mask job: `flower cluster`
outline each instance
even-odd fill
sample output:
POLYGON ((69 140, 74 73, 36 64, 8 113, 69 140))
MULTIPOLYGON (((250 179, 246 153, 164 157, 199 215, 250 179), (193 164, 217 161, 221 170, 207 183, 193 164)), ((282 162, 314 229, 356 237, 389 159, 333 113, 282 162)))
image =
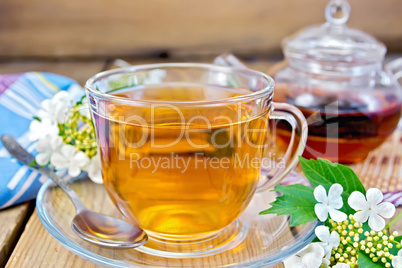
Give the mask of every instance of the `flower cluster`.
POLYGON ((297 254, 287 259, 284 263, 286 268, 307 267, 305 268, 322 267, 351 268, 363 267, 358 258, 365 258, 373 263, 380 263, 382 267, 391 267, 402 268, 402 250, 398 251, 401 247, 400 241, 396 241, 397 231, 391 234, 389 230, 391 226, 386 227, 384 218, 391 218, 395 213, 395 206, 388 202, 383 202, 383 193, 379 190, 374 188, 368 189, 365 195, 361 192, 357 191, 353 191, 347 199, 348 206, 356 212, 348 215, 341 210, 347 211, 343 203, 342 194, 344 193, 342 185, 335 183, 329 188, 328 195, 323 185, 318 185, 313 192, 316 202, 314 209, 317 219, 325 224, 316 227, 315 232, 317 239, 297 254))
MULTIPOLYGON (((369 226, 374 230, 379 231, 385 227, 385 220, 382 218, 391 218, 395 212, 395 206, 388 202, 381 203, 383 200, 383 194, 379 189, 371 188, 367 192, 365 197, 362 192, 356 191, 352 192, 348 199, 348 203, 350 207, 357 211, 353 216, 356 221, 362 223, 368 221, 369 226)), ((315 211, 319 220, 323 221, 327 220, 328 211, 333 221, 340 222, 346 220, 347 214, 337 210, 343 207, 343 203, 341 195, 343 192, 343 187, 339 184, 336 183, 331 186, 327 197, 324 187, 320 185, 315 188, 314 193, 314 197, 318 202, 315 206, 315 211)))
MULTIPOLYGON (((36 163, 43 166, 49 164, 57 170, 61 170, 66 169, 71 177, 76 177, 83 171, 87 172, 90 179, 97 183, 102 183, 100 156, 97 151, 97 147, 94 127, 91 119, 89 103, 85 95, 79 102, 74 103, 70 94, 64 91, 60 91, 51 99, 44 100, 41 104, 41 108, 37 113, 30 125, 30 139, 36 142, 36 149, 38 153, 35 158, 36 163)), ((130 75, 120 77, 116 80, 109 80, 109 88, 122 88, 141 84, 146 85, 161 83, 167 74, 165 70, 156 69, 144 74, 141 79, 133 80, 130 75)), ((81 92, 84 90, 77 90, 81 92)))
POLYGON ((68 169, 68 174, 72 177, 76 177, 83 171, 87 171, 90 179, 100 184, 102 180, 100 169, 100 158, 97 152, 96 143, 93 125, 90 116, 88 103, 85 96, 78 102, 74 104, 70 94, 64 91, 60 91, 51 99, 44 100, 41 104, 41 108, 37 113, 37 115, 30 125, 30 139, 36 142, 36 149, 38 153, 34 160, 40 165, 51 165, 57 170, 68 169))

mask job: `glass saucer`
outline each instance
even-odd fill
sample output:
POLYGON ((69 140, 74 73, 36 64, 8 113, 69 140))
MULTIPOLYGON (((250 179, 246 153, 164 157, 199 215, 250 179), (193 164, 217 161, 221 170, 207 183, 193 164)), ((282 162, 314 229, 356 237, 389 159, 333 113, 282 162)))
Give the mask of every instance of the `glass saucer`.
MULTIPOLYGON (((40 220, 49 233, 68 249, 77 255, 100 266, 115 267, 269 267, 281 262, 301 249, 313 240, 315 236, 314 231, 317 221, 296 227, 289 227, 289 218, 285 216, 265 215, 258 215, 259 212, 268 208, 270 202, 274 201, 277 195, 275 191, 267 191, 255 194, 249 206, 239 218, 240 224, 249 227, 244 239, 231 249, 208 256, 193 258, 171 258, 153 255, 141 248, 133 249, 113 249, 99 246, 86 242, 74 234, 70 225, 74 215, 74 208, 68 197, 58 187, 54 187, 52 181, 47 181, 40 190, 37 197, 37 212, 40 220)), ((72 183, 72 187, 87 206, 91 209, 115 217, 122 217, 109 199, 102 185, 95 184, 88 180, 72 183)), ((292 176, 302 177, 299 174, 292 172, 292 176)))

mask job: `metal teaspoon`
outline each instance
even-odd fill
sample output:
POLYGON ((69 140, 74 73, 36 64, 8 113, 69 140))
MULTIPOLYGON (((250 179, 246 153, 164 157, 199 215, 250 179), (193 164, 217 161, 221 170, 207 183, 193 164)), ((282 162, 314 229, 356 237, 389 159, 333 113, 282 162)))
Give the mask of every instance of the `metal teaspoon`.
POLYGON ((79 198, 72 188, 71 188, 57 175, 49 168, 31 164, 34 160, 34 156, 28 152, 12 137, 8 135, 2 135, 1 138, 3 144, 9 153, 22 163, 31 167, 46 175, 54 181, 69 197, 75 206, 76 214, 71 225, 72 229, 78 236, 87 241, 102 246, 122 248, 132 248, 140 246, 144 244, 148 241, 148 236, 142 229, 126 221, 118 219, 102 214, 93 211, 87 208, 79 198))

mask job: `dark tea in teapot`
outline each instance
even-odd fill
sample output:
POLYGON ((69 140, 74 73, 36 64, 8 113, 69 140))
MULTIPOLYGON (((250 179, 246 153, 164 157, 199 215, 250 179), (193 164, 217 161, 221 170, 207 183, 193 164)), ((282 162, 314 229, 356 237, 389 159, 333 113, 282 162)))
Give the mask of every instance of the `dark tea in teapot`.
MULTIPOLYGON (((277 92, 276 101, 285 101, 298 107, 302 112, 306 118, 309 126, 309 134, 306 147, 303 156, 310 158, 325 158, 330 160, 345 163, 353 163, 362 161, 367 157, 368 153, 382 144, 397 127, 401 114, 401 103, 399 99, 393 95, 383 95, 363 94, 359 95, 331 96, 318 91, 314 94, 308 93, 303 93, 294 97, 279 93, 287 91, 277 87, 277 92)), ((281 137, 287 141, 290 137, 290 127, 282 123, 278 125, 278 132, 281 137)))

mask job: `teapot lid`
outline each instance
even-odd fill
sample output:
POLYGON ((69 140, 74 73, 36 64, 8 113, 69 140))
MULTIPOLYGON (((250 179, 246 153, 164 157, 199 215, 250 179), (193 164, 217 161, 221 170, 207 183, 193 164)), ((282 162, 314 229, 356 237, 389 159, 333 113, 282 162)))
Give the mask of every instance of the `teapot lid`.
POLYGON ((309 27, 283 40, 283 45, 284 53, 290 65, 305 72, 309 72, 323 74, 361 75, 380 66, 386 52, 386 48, 384 44, 378 41, 370 35, 360 30, 349 28, 346 23, 350 15, 351 8, 347 0, 331 0, 326 7, 325 14, 327 21, 325 24, 309 27))

